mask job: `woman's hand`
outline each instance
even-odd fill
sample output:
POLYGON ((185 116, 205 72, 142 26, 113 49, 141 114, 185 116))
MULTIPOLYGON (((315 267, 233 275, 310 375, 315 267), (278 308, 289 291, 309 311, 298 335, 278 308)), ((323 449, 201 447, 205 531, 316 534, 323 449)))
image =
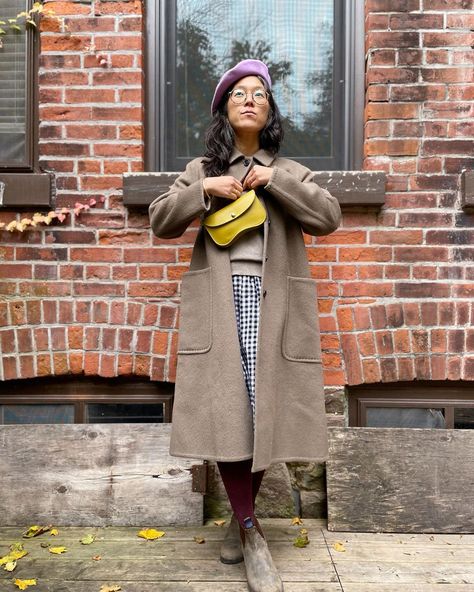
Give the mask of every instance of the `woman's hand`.
POLYGON ((220 176, 216 177, 206 177, 203 181, 203 189, 209 194, 223 197, 234 200, 239 198, 243 190, 242 184, 237 179, 232 176, 220 176))
POLYGON ((259 165, 254 165, 250 171, 245 179, 244 184, 244 188, 254 189, 259 186, 263 185, 263 186, 267 185, 273 172, 272 168, 259 165))

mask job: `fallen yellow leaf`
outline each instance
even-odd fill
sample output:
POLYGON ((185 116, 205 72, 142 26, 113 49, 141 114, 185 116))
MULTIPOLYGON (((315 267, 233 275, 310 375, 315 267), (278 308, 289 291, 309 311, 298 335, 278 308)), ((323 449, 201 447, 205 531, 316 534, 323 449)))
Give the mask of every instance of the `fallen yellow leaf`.
POLYGON ((333 545, 334 550, 338 551, 339 552, 345 552, 346 550, 343 544, 339 542, 335 542, 333 545))
POLYGON ((50 534, 51 536, 55 536, 58 535, 58 531, 59 532, 57 528, 53 528, 52 530, 51 528, 50 534))
POLYGON ((92 559, 96 561, 100 561, 101 560, 101 556, 99 555, 95 555, 97 556, 93 556, 92 559))
POLYGON ((12 572, 16 567, 17 566, 17 562, 16 561, 12 561, 5 564, 4 569, 6 571, 12 572))
POLYGON ((101 592, 117 592, 121 590, 121 586, 117 585, 105 585, 105 584, 101 586, 100 591, 101 592))
POLYGON ((156 529, 143 529, 136 535, 146 539, 147 540, 154 540, 158 538, 160 538, 165 535, 165 532, 161 531, 157 531, 156 529))
POLYGON ((303 528, 304 529, 300 529, 300 536, 296 537, 294 540, 294 546, 299 547, 297 548, 302 548, 309 544, 309 540, 307 532, 309 532, 307 530, 303 528))
POLYGON ((291 525, 300 525, 302 524, 302 520, 298 517, 294 517, 291 522, 291 525))
POLYGON ((205 543, 205 539, 200 537, 194 536, 193 539, 196 543, 200 544, 205 543))
POLYGON ((215 525, 220 526, 221 526, 226 523, 226 520, 215 520, 214 523, 215 525))
POLYGON ((28 587, 31 586, 36 585, 36 579, 28 579, 26 580, 16 579, 15 578, 14 583, 20 590, 24 590, 28 587))
POLYGON ((12 561, 19 559, 24 556, 28 553, 26 550, 11 550, 10 553, 0 559, 0 565, 4 565, 12 561))
POLYGON ((44 533, 45 532, 49 531, 52 527, 52 525, 44 526, 34 525, 29 528, 22 536, 26 538, 30 538, 44 533))
POLYGON ((95 539, 95 535, 91 534, 87 534, 81 539, 80 540, 81 544, 87 545, 92 543, 95 539))
POLYGON ((49 547, 48 550, 50 553, 55 554, 59 554, 63 553, 67 551, 67 548, 63 546, 60 546, 56 547, 49 547))

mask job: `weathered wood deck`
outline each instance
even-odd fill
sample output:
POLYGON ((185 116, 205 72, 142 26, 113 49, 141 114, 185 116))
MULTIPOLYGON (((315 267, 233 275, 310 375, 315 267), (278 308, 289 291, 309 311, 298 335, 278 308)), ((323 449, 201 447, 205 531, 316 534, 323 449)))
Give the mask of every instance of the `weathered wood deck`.
MULTIPOLYGON (((0 527, 0 556, 6 555, 12 543, 21 541, 29 554, 19 560, 13 574, 0 569, 0 592, 18 590, 11 580, 37 578, 37 585, 27 589, 36 592, 98 592, 103 584, 118 584, 123 592, 246 592, 244 564, 224 565, 218 559, 220 542, 227 526, 219 527, 211 522, 201 527, 160 527, 154 523, 148 526, 166 531, 165 536, 154 541, 147 541, 136 536, 141 527, 60 527, 57 537, 47 533, 31 539, 23 539, 20 534, 28 527, 0 527), (67 547, 68 552, 54 556, 40 544, 45 542, 67 547), (91 545, 82 545, 78 540, 89 533, 95 534, 97 538, 91 545), (205 538, 205 543, 199 544, 193 540, 195 536, 205 538), (99 562, 91 558, 98 555, 102 556, 99 562)), ((285 592, 441 592, 474 591, 474 534, 403 534, 328 532, 325 520, 304 520, 302 526, 291 525, 289 519, 262 519, 262 524, 273 556, 285 583, 285 592), (305 548, 294 547, 293 542, 301 527, 307 528, 310 542, 305 548), (342 543, 346 551, 337 551, 333 546, 337 542, 342 543)))

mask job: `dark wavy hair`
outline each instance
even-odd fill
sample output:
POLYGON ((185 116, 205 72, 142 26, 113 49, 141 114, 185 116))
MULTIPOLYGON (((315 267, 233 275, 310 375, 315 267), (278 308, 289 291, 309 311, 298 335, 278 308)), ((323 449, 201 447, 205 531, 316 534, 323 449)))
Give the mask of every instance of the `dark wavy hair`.
MULTIPOLYGON (((233 85, 224 94, 206 131, 205 138, 205 144, 206 148, 202 162, 207 176, 220 176, 228 169, 230 156, 234 147, 235 133, 228 120, 227 111, 228 92, 235 86, 233 85)), ((268 93, 270 108, 267 122, 264 128, 259 133, 259 147, 269 151, 274 154, 278 153, 283 137, 283 131, 281 114, 266 83, 262 78, 258 77, 268 93)))

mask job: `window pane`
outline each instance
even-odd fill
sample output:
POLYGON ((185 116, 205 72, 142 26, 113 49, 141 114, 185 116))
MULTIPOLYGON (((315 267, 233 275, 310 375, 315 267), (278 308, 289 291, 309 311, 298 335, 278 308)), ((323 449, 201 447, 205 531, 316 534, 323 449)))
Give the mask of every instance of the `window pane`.
MULTIPOLYGON (((7 34, 0 36, 3 46, 0 50, 0 78, 1 82, 0 89, 0 161, 2 165, 13 165, 23 164, 26 159, 26 144, 25 140, 26 128, 26 79, 27 75, 26 62, 26 37, 25 26, 21 24, 21 31, 11 30, 8 25, 1 25, 7 34)), ((5 22, 9 18, 14 18, 19 12, 27 10, 28 1, 23 0, 3 0, 1 4, 2 8, 1 17, 5 22)), ((23 18, 19 20, 23 24, 23 18)))
POLYGON ((454 429, 474 429, 474 407, 470 407, 464 408, 454 407, 454 429))
POLYGON ((367 407, 367 427, 401 427, 424 428, 445 428, 445 421, 443 413, 441 409, 388 407, 367 407))
POLYGON ((0 424, 53 424, 74 423, 74 406, 66 404, 14 404, 10 405, 0 405, 0 424))
POLYGON ((177 0, 176 49, 177 54, 176 75, 176 155, 181 158, 202 155, 204 133, 210 118, 210 105, 216 84, 221 74, 242 59, 253 58, 260 59, 269 65, 274 94, 285 121, 285 140, 280 154, 293 157, 320 157, 333 155, 332 135, 333 103, 333 52, 334 0, 300 0, 296 2, 282 2, 278 0, 242 0, 238 2, 227 0, 177 0))
POLYGON ((151 404, 147 403, 139 404, 87 404, 87 417, 86 422, 91 423, 121 423, 119 422, 132 423, 163 422, 164 412, 164 403, 151 404))

